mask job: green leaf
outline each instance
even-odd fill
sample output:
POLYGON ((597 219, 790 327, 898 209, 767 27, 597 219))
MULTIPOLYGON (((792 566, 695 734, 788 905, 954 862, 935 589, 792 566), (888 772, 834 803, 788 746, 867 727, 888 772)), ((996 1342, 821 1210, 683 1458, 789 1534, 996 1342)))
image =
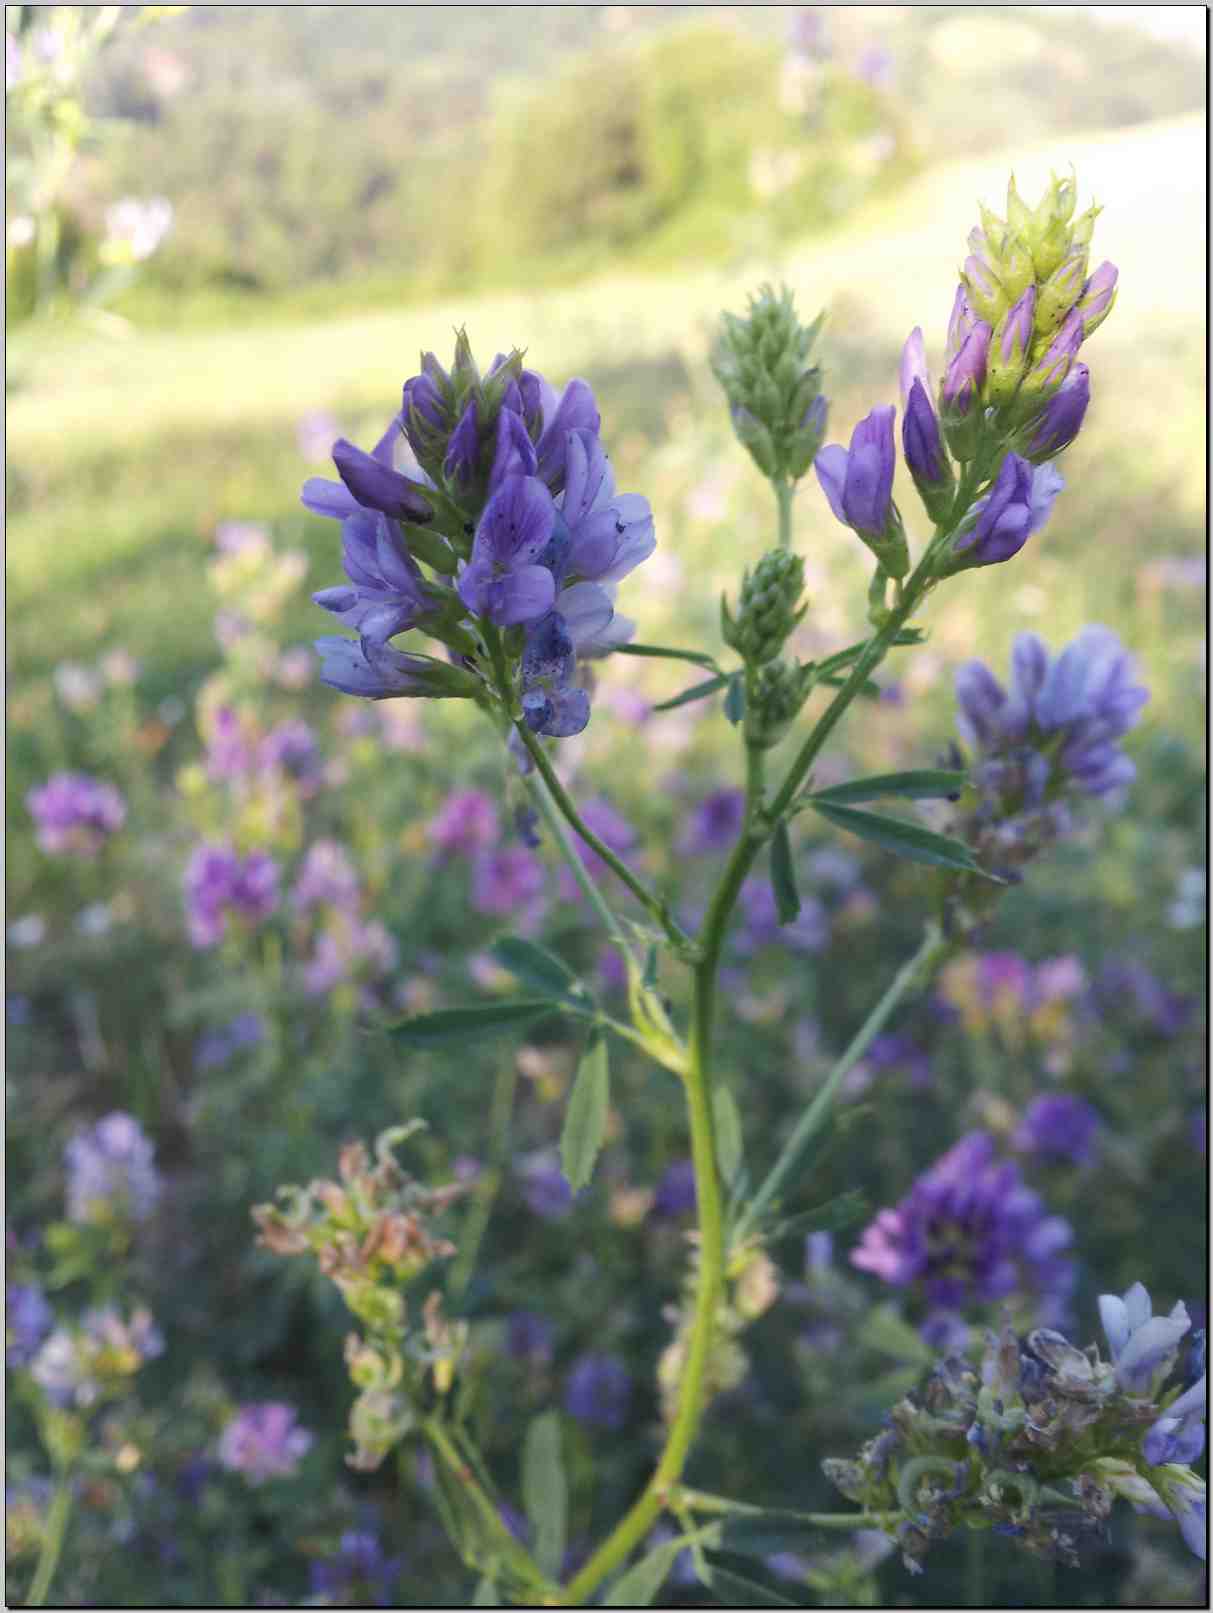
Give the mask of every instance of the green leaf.
POLYGON ((925 1365, 933 1359, 933 1352, 913 1326, 902 1318, 892 1304, 885 1302, 874 1307, 865 1317, 858 1334, 860 1342, 868 1348, 902 1361, 925 1365))
POLYGON ((554 1410, 534 1418, 528 1429, 522 1455, 522 1487, 525 1509, 534 1531, 536 1562, 548 1579, 558 1579, 564 1553, 567 1527, 567 1490, 562 1457, 560 1416, 554 1410))
POLYGON ((390 1028, 390 1034, 408 1046, 428 1048, 492 1037, 509 1027, 520 1028, 552 1010, 552 1001, 544 999, 509 998, 496 1002, 440 1011, 403 1020, 390 1028))
POLYGON ((724 702, 724 712, 731 724, 735 726, 741 722, 744 716, 746 703, 744 678, 741 673, 737 673, 730 679, 728 692, 724 702))
MULTIPOLYGON (((629 1608, 650 1606, 678 1557, 687 1546, 687 1537, 680 1537, 662 1543, 630 1567, 613 1585, 603 1599, 603 1606, 629 1608)), ((700 1541, 715 1540, 718 1536, 718 1526, 694 1531, 694 1538, 700 1541)))
POLYGON ((646 955, 643 973, 643 984, 646 990, 655 991, 657 987, 659 978, 659 956, 656 944, 651 944, 648 948, 646 955))
POLYGON ((609 1063, 605 1039, 596 1036, 590 1041, 580 1063, 566 1110, 560 1145, 563 1172, 573 1191, 577 1192, 590 1181, 596 1160, 605 1139, 609 1108, 609 1063))
POLYGON ((706 653, 676 649, 668 647, 631 643, 617 646, 615 653, 647 658, 663 658, 687 662, 702 666, 713 671, 717 670, 717 663, 714 658, 706 653))
POLYGON ((707 1586, 725 1606, 733 1608, 774 1607, 797 1608, 801 1603, 791 1601, 768 1587, 724 1569, 713 1563, 704 1562, 701 1571, 707 1586))
POLYGON ((975 862, 969 849, 963 842, 934 832, 906 821, 848 806, 838 805, 814 797, 809 804, 832 823, 890 852, 927 865, 945 867, 990 878, 975 862))
POLYGON ((781 819, 777 825, 771 842, 770 857, 770 874, 777 907, 778 920, 782 926, 791 923, 800 915, 801 905, 789 833, 786 822, 781 819))
POLYGON ((499 963, 531 990, 558 999, 581 994, 584 989, 578 977, 563 961, 541 946, 522 937, 508 936, 497 940, 489 950, 499 963))
POLYGON ((966 774, 960 771, 932 769, 907 771, 875 776, 852 781, 815 792, 810 799, 832 803, 846 804, 890 797, 898 797, 914 799, 953 798, 959 795, 966 783, 966 774))
POLYGON ((683 691, 679 695, 653 706, 655 711, 669 711, 704 698, 718 691, 730 682, 729 675, 721 673, 683 691))
MULTIPOLYGON (((827 675, 846 668, 853 664, 867 648, 870 640, 862 640, 817 663, 818 673, 827 675)), ((899 647, 922 643, 927 637, 922 630, 915 628, 904 628, 899 630, 892 640, 892 644, 899 647)))
POLYGON ((765 1236, 768 1241, 775 1241, 791 1236, 820 1231, 837 1232, 865 1217, 870 1209, 868 1201, 862 1190, 852 1189, 835 1196, 814 1207, 790 1217, 774 1226, 765 1236))
MULTIPOLYGON (((869 699, 879 699, 881 695, 881 687, 873 680, 868 678, 858 685, 856 692, 858 696, 869 699)), ((842 675, 818 673, 816 682, 832 687, 842 687, 848 679, 842 675)))
POLYGON ((740 1116, 736 1100, 731 1090, 722 1083, 716 1087, 713 1099, 713 1111, 717 1161, 721 1177, 726 1186, 733 1183, 741 1166, 743 1157, 743 1136, 740 1116))

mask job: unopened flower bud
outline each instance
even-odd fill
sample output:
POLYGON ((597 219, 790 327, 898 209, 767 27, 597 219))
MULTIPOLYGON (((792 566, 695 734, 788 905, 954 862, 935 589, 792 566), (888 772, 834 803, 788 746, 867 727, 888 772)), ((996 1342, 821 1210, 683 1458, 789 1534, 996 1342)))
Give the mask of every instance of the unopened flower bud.
POLYGON ((1048 402, 1045 408, 1028 429, 1023 450, 1025 457, 1037 464, 1062 452, 1076 437, 1081 428, 1090 399, 1089 368, 1081 363, 1075 363, 1065 381, 1048 402))
POLYGON ((1040 286, 1036 310, 1035 327, 1037 339, 1049 337, 1061 324, 1081 294, 1086 280, 1087 250, 1080 246, 1073 248, 1056 270, 1040 286))
POLYGON ((804 616, 807 606, 802 600, 804 581, 804 562, 799 556, 785 550, 773 550, 762 557, 752 574, 747 570, 743 578, 736 617, 731 616, 726 602, 722 599, 722 630, 725 641, 748 662, 757 665, 773 660, 780 654, 787 639, 804 616))
POLYGON ((992 336, 985 393, 986 402, 996 406, 1009 402, 1015 395, 1026 368, 1033 338, 1034 318, 1037 295, 1035 286, 1030 284, 999 323, 992 336))
POLYGON ((801 326, 791 294, 786 288, 778 294, 766 286, 750 299, 749 313, 743 318, 726 313, 711 359, 712 369, 725 392, 736 433, 764 474, 778 482, 796 481, 806 473, 824 434, 825 420, 820 371, 807 361, 821 324, 820 318, 808 327, 801 326))
POLYGON ((1064 382, 1076 357, 1084 336, 1084 326, 1082 317, 1077 308, 1072 310, 1045 349, 1038 353, 1023 382, 1024 401, 1044 400, 1064 382))
POLYGON ((780 660, 765 663, 755 670, 748 693, 745 714, 745 732, 747 743, 765 749, 778 743, 799 714, 810 689, 812 680, 811 668, 780 660))
POLYGON ((1076 309, 1083 322, 1084 340, 1092 334, 1110 313, 1115 300, 1118 270, 1111 262, 1104 261, 1085 284, 1076 305, 1076 309))
POLYGON ((997 322, 1009 304, 1010 298, 990 263, 983 256, 971 255, 965 260, 962 275, 968 302, 978 315, 991 325, 997 322))

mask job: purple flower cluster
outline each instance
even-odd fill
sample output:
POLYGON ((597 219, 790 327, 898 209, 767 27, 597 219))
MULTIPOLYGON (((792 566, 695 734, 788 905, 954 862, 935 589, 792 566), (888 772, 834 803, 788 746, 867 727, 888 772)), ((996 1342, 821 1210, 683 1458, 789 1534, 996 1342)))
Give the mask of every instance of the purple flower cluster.
POLYGON ((1120 790, 1133 780, 1136 769, 1117 744, 1135 723, 1149 692, 1135 682, 1131 657, 1110 628, 1090 626, 1052 660, 1040 638, 1024 633, 1014 641, 1010 689, 1005 689, 981 661, 968 662, 957 671, 958 729, 976 757, 969 776, 978 801, 961 809, 965 835, 991 871, 1011 871, 1071 828, 1070 800, 1074 795, 1105 796, 1120 790))
POLYGON ((216 945, 226 933, 229 916, 251 926, 264 922, 277 908, 279 896, 279 867, 267 853, 255 849, 242 858, 229 843, 202 843, 194 849, 185 871, 184 886, 188 931, 194 947, 207 948, 216 945))
POLYGON ((1063 1160, 1075 1164, 1087 1164, 1092 1160, 1099 1123, 1098 1113, 1086 1101, 1072 1094, 1042 1094, 1029 1104, 1014 1135, 1013 1146, 1019 1151, 1046 1160, 1063 1160))
POLYGON ((709 793, 692 811, 678 846, 679 852, 685 855, 700 855, 729 849, 738 836, 744 819, 745 805, 744 791, 734 788, 722 788, 709 793))
POLYGON ((91 1407, 107 1392, 116 1390, 148 1360, 163 1354, 164 1340, 150 1313, 139 1307, 126 1322, 114 1308, 87 1311, 76 1328, 57 1328, 43 1343, 31 1366, 31 1374, 51 1402, 58 1407, 91 1407))
POLYGON ((362 892, 358 873, 345 849, 335 840, 318 840, 309 847, 292 890, 292 906, 300 915, 316 911, 323 913, 323 927, 315 934, 312 954, 303 967, 303 986, 308 995, 323 995, 351 978, 376 979, 392 971, 398 960, 398 945, 380 921, 361 918, 362 892))
POLYGON ((152 1214, 161 1193, 161 1179, 154 1162, 154 1147, 133 1116, 117 1110, 75 1136, 65 1145, 64 1158, 67 1175, 67 1214, 72 1221, 93 1222, 117 1218, 143 1222, 152 1214))
POLYGON ((951 1309, 994 1301, 1025 1290, 1050 1300, 1064 1297, 1073 1282, 1073 1267, 1065 1255, 1073 1234, 1065 1219, 1047 1214, 1038 1195, 1027 1188, 1015 1163, 998 1159, 992 1137, 981 1131, 968 1134, 921 1176, 898 1206, 879 1213, 850 1257, 854 1265, 897 1287, 919 1284, 930 1305, 951 1309))
POLYGON ((52 776, 47 783, 27 793, 26 803, 36 826, 38 844, 43 851, 52 854, 70 853, 87 857, 93 857, 125 821, 126 809, 122 796, 114 786, 81 773, 61 772, 52 776))
POLYGON ((221 1068, 229 1062, 237 1053, 258 1045, 265 1040, 265 1021, 257 1013, 248 1012, 238 1016, 225 1026, 201 1035, 194 1046, 194 1064, 199 1071, 221 1068))
POLYGON ((478 790, 464 790, 451 793, 429 825, 429 838, 443 855, 470 855, 497 845, 500 831, 496 805, 488 795, 478 790))
POLYGON ((308 480, 301 495, 309 510, 342 520, 343 563, 349 583, 317 593, 315 601, 360 635, 358 640, 322 639, 324 682, 369 699, 408 695, 479 697, 502 679, 499 630, 523 628, 521 645, 511 644, 505 674, 531 731, 557 737, 578 733, 589 719, 589 692, 577 682, 576 660, 612 649, 629 631, 615 618, 612 587, 651 554, 655 543, 649 503, 637 494, 619 494, 599 435, 600 416, 591 389, 583 380, 572 380, 559 396, 541 375, 523 368, 520 354, 500 355, 482 378, 462 334, 449 375, 432 353, 423 356, 421 372, 404 383, 402 410, 369 455, 340 438, 332 453, 341 481, 308 480), (388 640, 415 627, 440 641, 460 666, 391 649, 388 640), (408 439, 420 476, 406 476, 393 465, 400 437, 408 439))
POLYGON ((314 1596, 323 1597, 327 1605, 337 1605, 386 1607, 392 1605, 393 1592, 404 1563, 403 1557, 386 1557, 377 1536, 365 1530, 343 1532, 336 1554, 312 1563, 310 1571, 311 1591, 314 1596))
POLYGON ((295 1410, 281 1401, 244 1404, 222 1431, 218 1447, 219 1461, 227 1470, 242 1473, 252 1484, 259 1484, 270 1478, 293 1476, 300 1461, 312 1444, 313 1436, 297 1424, 295 1410))

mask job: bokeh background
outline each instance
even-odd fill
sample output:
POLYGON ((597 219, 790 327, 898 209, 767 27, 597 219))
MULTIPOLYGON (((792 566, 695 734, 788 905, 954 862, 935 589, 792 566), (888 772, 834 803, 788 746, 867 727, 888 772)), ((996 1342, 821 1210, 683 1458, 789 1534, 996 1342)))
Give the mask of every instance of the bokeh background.
MULTIPOLYGON (((9 1279, 48 1288, 61 1324, 98 1302, 150 1305, 166 1342, 104 1421, 96 1417, 55 1598, 140 1604, 288 1599, 459 1603, 471 1584, 437 1527, 425 1465, 412 1450, 370 1478, 343 1471, 343 1313, 323 1283, 254 1249, 247 1209, 281 1183, 331 1171, 337 1144, 416 1114, 431 1127, 414 1155, 432 1180, 479 1169, 447 1300, 474 1323, 473 1419, 503 1493, 517 1501, 516 1446, 527 1414, 567 1403, 576 1534, 599 1532, 641 1481, 656 1437, 654 1370, 684 1254, 685 1204, 654 1192, 687 1150, 675 1094, 660 1072, 620 1059, 611 1142, 591 1192, 568 1205, 549 1163, 577 1050, 559 1035, 450 1057, 401 1053, 384 1030, 392 1015, 503 987, 483 948, 520 921, 591 972, 603 967, 588 922, 543 856, 503 899, 482 861, 512 855, 507 809, 477 856, 440 852, 431 825, 453 788, 506 798, 500 758, 462 710, 360 707, 316 684, 306 645, 324 625, 307 596, 339 575, 335 533, 296 502, 339 433, 369 446, 398 404, 400 381, 464 324, 483 362, 515 343, 553 380, 584 375, 596 389, 620 484, 651 499, 660 548, 620 600, 644 640, 718 648, 718 597, 772 541, 770 493, 733 439, 707 359, 718 316, 766 279, 788 284, 806 318, 822 307, 832 441, 895 392, 900 343, 920 323, 937 374, 958 265, 979 197, 999 212, 1009 171, 1028 198, 1073 164, 1081 200, 1102 202, 1094 252, 1120 266, 1118 306, 1089 346, 1094 400, 1051 525, 1011 566, 972 574, 928 610, 929 641, 890 663, 884 700, 858 714, 822 764, 837 774, 930 764, 952 733, 952 673, 975 653, 999 667, 1025 627, 1057 647, 1092 620, 1121 634, 1153 695, 1130 746, 1140 774, 1127 799, 1008 895, 985 945, 1018 984, 988 1001, 961 975, 898 1023, 902 1043, 852 1085, 855 1128, 798 1194, 798 1208, 858 1186, 872 1209, 894 1202, 948 1142, 980 1124, 1009 1146, 1031 1096, 1062 1085, 1099 1111, 1101 1144, 1091 1164, 1022 1161, 1033 1187, 1076 1229, 1076 1331, 1094 1337, 1094 1295, 1141 1278, 1166 1303, 1204 1304, 1205 13, 1202 7, 310 7, 125 8, 91 45, 68 8, 7 7, 9 1279), (276 857, 285 891, 316 841, 339 841, 357 869, 361 919, 386 935, 319 985, 324 918, 292 909, 212 950, 190 945, 181 874, 198 840, 223 834, 276 857), (65 1143, 110 1111, 132 1114, 154 1144, 162 1188, 154 1218, 65 1221, 65 1143), (65 767, 104 778, 124 795, 126 821, 95 856, 56 854, 37 844, 26 793, 65 767), (315 1438, 296 1475, 253 1486, 216 1456, 222 1429, 245 1403, 287 1401, 315 1438), (301 721, 312 748, 253 777, 216 764, 216 712, 237 710, 250 742, 301 721), (612 1354, 631 1385, 621 1422, 588 1414, 569 1386, 587 1350, 612 1354), (507 1319, 526 1310, 547 1323, 544 1347, 510 1353, 507 1319), (1070 958, 1069 988, 1050 999, 1033 971, 1070 958)), ((819 922, 786 946, 753 893, 731 965, 724 1044, 757 1170, 907 950, 927 902, 916 872, 857 844, 805 834, 797 849, 819 922)), ((850 1270, 857 1224, 838 1230, 830 1290, 806 1282, 802 1247, 776 1250, 784 1293, 749 1335, 750 1372, 710 1421, 691 1479, 763 1501, 834 1507, 818 1458, 855 1445, 914 1373, 915 1303, 850 1270)), ((680 849, 696 802, 738 776, 733 733, 712 704, 654 713, 686 680, 664 663, 605 663, 592 726, 560 759, 637 862, 695 908, 713 862, 680 849)), ((1198 1576, 1160 1523, 1121 1517, 1083 1571, 1031 1570, 993 1548, 983 1569, 986 1594, 1061 1605, 1193 1601, 1198 1576)), ((862 635, 866 556, 806 482, 795 509, 812 607, 800 641, 810 654, 862 635)), ((23 1594, 45 1531, 49 1461, 21 1394, 10 1430, 10 1596, 23 1594)), ((804 1604, 860 1599, 873 1585, 808 1548, 762 1570, 804 1604)), ((964 1553, 940 1549, 924 1582, 883 1564, 879 1595, 940 1605, 966 1601, 964 1553)))

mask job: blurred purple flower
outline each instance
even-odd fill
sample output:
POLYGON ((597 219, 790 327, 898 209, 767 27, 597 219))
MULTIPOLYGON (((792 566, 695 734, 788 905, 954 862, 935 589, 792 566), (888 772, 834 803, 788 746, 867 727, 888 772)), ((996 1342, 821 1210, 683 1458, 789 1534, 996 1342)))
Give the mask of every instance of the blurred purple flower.
POLYGON ((348 912, 356 909, 360 899, 360 884, 358 874, 348 853, 339 842, 327 838, 314 842, 308 849, 291 893, 292 904, 296 911, 305 912, 317 907, 329 907, 348 912))
POLYGON ((478 789, 452 792, 429 825, 429 837, 442 853, 471 855, 496 845, 500 835, 497 807, 491 797, 478 789))
POLYGON ((304 458, 310 461, 322 463, 329 458, 334 444, 341 434, 335 417, 328 410, 313 410, 304 415, 299 421, 296 428, 296 440, 299 451, 304 458))
POLYGON ((204 1033, 196 1042, 194 1048, 194 1063, 197 1070, 202 1071, 223 1067, 236 1053, 260 1044, 265 1038, 265 1023, 259 1014, 248 1012, 238 1016, 222 1028, 204 1033))
POLYGON ((1092 1159, 1099 1120, 1097 1113, 1086 1101, 1073 1094, 1044 1094, 1033 1100, 1024 1114, 1013 1139, 1013 1145, 1018 1151, 1044 1158, 1063 1159, 1075 1164, 1087 1164, 1092 1159))
POLYGON ((300 1461, 312 1444, 313 1435, 297 1425, 295 1409, 281 1401, 244 1404, 223 1429, 218 1446, 219 1461, 228 1470, 242 1473, 251 1484, 259 1484, 269 1478, 293 1476, 300 1461))
POLYGON ((341 1598, 347 1606, 394 1606, 393 1593, 404 1563, 403 1557, 386 1557, 377 1537, 372 1532, 365 1531, 344 1531, 335 1555, 312 1562, 310 1569, 311 1592, 332 1604, 334 1598, 341 1598))
POLYGON ((673 1161, 666 1169, 657 1185, 652 1210, 655 1216, 672 1219, 694 1213, 697 1201, 694 1165, 690 1158, 673 1161))
POLYGON ((474 860, 472 882, 471 904, 480 912, 496 915, 509 915, 534 903, 543 893, 545 882, 544 865, 530 851, 522 847, 507 846, 482 853, 474 860))
POLYGON ((28 792, 26 803, 36 825, 38 845, 48 854, 71 853, 88 857, 94 856, 125 821, 126 809, 122 796, 112 785, 80 773, 61 772, 52 776, 44 785, 28 792))
POLYGON ((997 1159, 993 1139, 981 1131, 968 1134, 923 1174, 896 1208, 882 1211, 871 1224, 851 1256, 852 1264, 897 1287, 920 1283, 930 1304, 946 1309, 998 1300, 1018 1291, 1054 1298, 1068 1293, 1073 1281, 1073 1264, 1063 1254, 1072 1240, 1072 1230, 1064 1219, 1047 1214, 1038 1195, 1027 1189, 1014 1162, 997 1159))
POLYGON ((696 855, 728 849, 737 838, 744 820, 745 802, 744 792, 734 788, 722 788, 710 793, 693 809, 677 848, 681 854, 696 855))
POLYGON ((278 865, 265 852, 253 851, 243 858, 228 844, 203 843, 196 847, 186 867, 184 880, 187 921, 191 941, 195 947, 204 948, 217 944, 225 934, 229 914, 250 925, 262 922, 272 914, 278 905, 278 865))
POLYGON ((516 1162, 516 1170, 519 1177, 524 1200, 533 1213, 546 1220, 559 1220, 568 1215, 573 1205, 573 1192, 561 1170, 555 1152, 544 1151, 526 1156, 516 1162))
POLYGON ((161 1179, 154 1162, 155 1149, 133 1116, 117 1110, 71 1138, 64 1151, 68 1219, 79 1222, 90 1222, 117 1217, 143 1222, 152 1214, 161 1193, 161 1179))
POLYGON ((512 1313, 507 1319, 506 1332, 506 1350, 510 1357, 533 1366, 546 1366, 552 1361, 554 1346, 554 1330, 547 1318, 528 1310, 520 1310, 512 1313))
POLYGON ((598 1353, 586 1353, 576 1360, 566 1382, 564 1400, 565 1410, 582 1424, 611 1431, 618 1431, 627 1423, 632 1391, 631 1379, 624 1364, 615 1356, 598 1353))
POLYGON ((41 1289, 36 1284, 16 1284, 5 1287, 5 1321, 6 1363, 9 1367, 18 1368, 29 1365, 54 1323, 53 1313, 41 1289))

